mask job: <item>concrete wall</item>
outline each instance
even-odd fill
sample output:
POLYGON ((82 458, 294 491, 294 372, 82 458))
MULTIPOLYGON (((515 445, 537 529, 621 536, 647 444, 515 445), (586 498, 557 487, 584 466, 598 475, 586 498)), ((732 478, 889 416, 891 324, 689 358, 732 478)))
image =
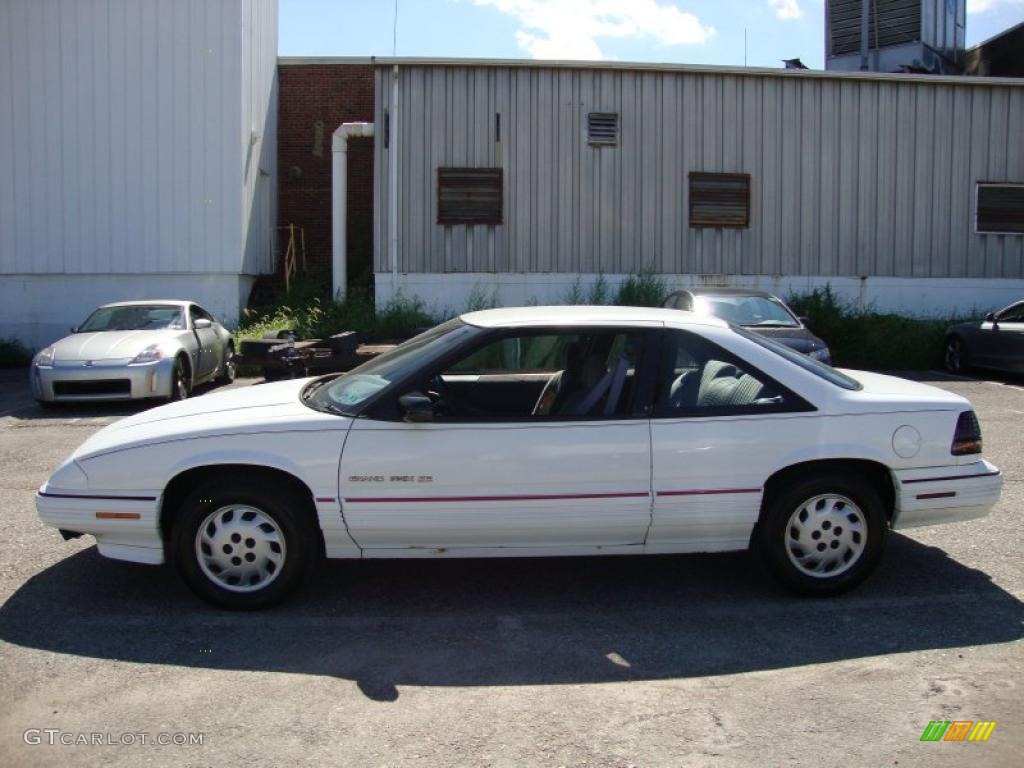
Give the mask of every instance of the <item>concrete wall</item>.
MULTIPOLYGON (((773 275, 693 275, 661 274, 660 278, 670 290, 692 286, 733 286, 767 290, 783 298, 829 287, 841 300, 859 308, 929 317, 946 318, 955 315, 983 316, 985 312, 998 309, 1024 297, 1024 280, 955 278, 918 278, 773 275)), ((625 274, 505 273, 400 273, 397 277, 397 294, 392 288, 392 274, 379 272, 376 276, 376 299, 378 307, 384 307, 397 295, 407 298, 417 297, 438 316, 450 316, 479 306, 480 302, 505 306, 564 304, 577 283, 585 300, 599 278, 607 283, 610 301, 620 286, 629 276, 625 274)))

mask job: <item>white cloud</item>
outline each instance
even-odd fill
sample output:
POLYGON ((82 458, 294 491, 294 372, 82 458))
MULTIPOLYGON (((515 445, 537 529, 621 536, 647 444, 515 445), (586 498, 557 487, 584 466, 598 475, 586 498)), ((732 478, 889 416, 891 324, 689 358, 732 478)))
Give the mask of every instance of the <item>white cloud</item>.
POLYGON ((476 5, 491 6, 517 20, 520 26, 516 33, 517 43, 535 59, 603 59, 604 55, 598 43, 598 38, 626 38, 640 40, 652 40, 658 44, 671 46, 703 43, 716 32, 712 27, 702 24, 695 14, 681 10, 673 4, 656 0, 472 0, 476 5))
POLYGON ((1024 0, 967 0, 966 5, 967 13, 973 15, 987 12, 994 9, 1007 6, 1024 7, 1024 0))
POLYGON ((803 14, 797 0, 769 0, 770 4, 775 11, 778 18, 784 20, 800 18, 803 14))

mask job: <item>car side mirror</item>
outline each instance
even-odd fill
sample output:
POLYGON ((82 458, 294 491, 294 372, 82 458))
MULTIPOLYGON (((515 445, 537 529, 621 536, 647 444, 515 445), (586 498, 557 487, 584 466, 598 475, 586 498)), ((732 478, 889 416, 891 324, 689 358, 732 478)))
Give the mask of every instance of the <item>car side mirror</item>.
POLYGON ((208 319, 203 318, 199 318, 194 321, 194 328, 197 330, 208 329, 212 327, 212 322, 208 319))
POLYGON ((70 329, 70 333, 74 334, 78 332, 78 326, 72 326, 70 329))
POLYGON ((996 323, 997 321, 996 317, 994 312, 989 312, 985 314, 984 320, 988 322, 996 323))
POLYGON ((810 327, 810 318, 806 316, 798 316, 797 318, 800 323, 806 327, 810 327))
POLYGON ((404 419, 408 422, 413 423, 421 423, 433 421, 434 415, 434 410, 433 403, 429 396, 420 392, 412 392, 402 395, 399 399, 399 403, 405 413, 404 419))

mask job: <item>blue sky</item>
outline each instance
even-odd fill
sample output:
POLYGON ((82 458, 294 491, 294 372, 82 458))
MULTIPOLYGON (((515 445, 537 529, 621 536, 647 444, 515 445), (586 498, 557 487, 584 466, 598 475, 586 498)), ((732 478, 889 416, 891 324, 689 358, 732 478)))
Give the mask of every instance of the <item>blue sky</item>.
MULTIPOLYGON (((781 59, 799 56, 811 68, 823 67, 824 0, 398 0, 397 55, 402 56, 592 59, 735 65, 744 63, 744 29, 747 33, 747 63, 753 66, 779 67, 781 59)), ((392 52, 394 0, 280 0, 279 47, 280 55, 389 56, 392 52)), ((967 42, 972 45, 1024 20, 1024 0, 968 0, 967 42)))

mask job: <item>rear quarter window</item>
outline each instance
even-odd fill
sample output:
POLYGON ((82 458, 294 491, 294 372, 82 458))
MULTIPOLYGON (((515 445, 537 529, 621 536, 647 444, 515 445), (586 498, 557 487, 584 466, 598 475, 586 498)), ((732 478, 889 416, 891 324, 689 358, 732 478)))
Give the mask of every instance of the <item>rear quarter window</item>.
POLYGON ((811 358, 775 341, 735 326, 732 329, 739 335, 775 353, 807 371, 825 380, 838 387, 851 391, 857 391, 862 389, 862 385, 854 379, 824 363, 811 358))

